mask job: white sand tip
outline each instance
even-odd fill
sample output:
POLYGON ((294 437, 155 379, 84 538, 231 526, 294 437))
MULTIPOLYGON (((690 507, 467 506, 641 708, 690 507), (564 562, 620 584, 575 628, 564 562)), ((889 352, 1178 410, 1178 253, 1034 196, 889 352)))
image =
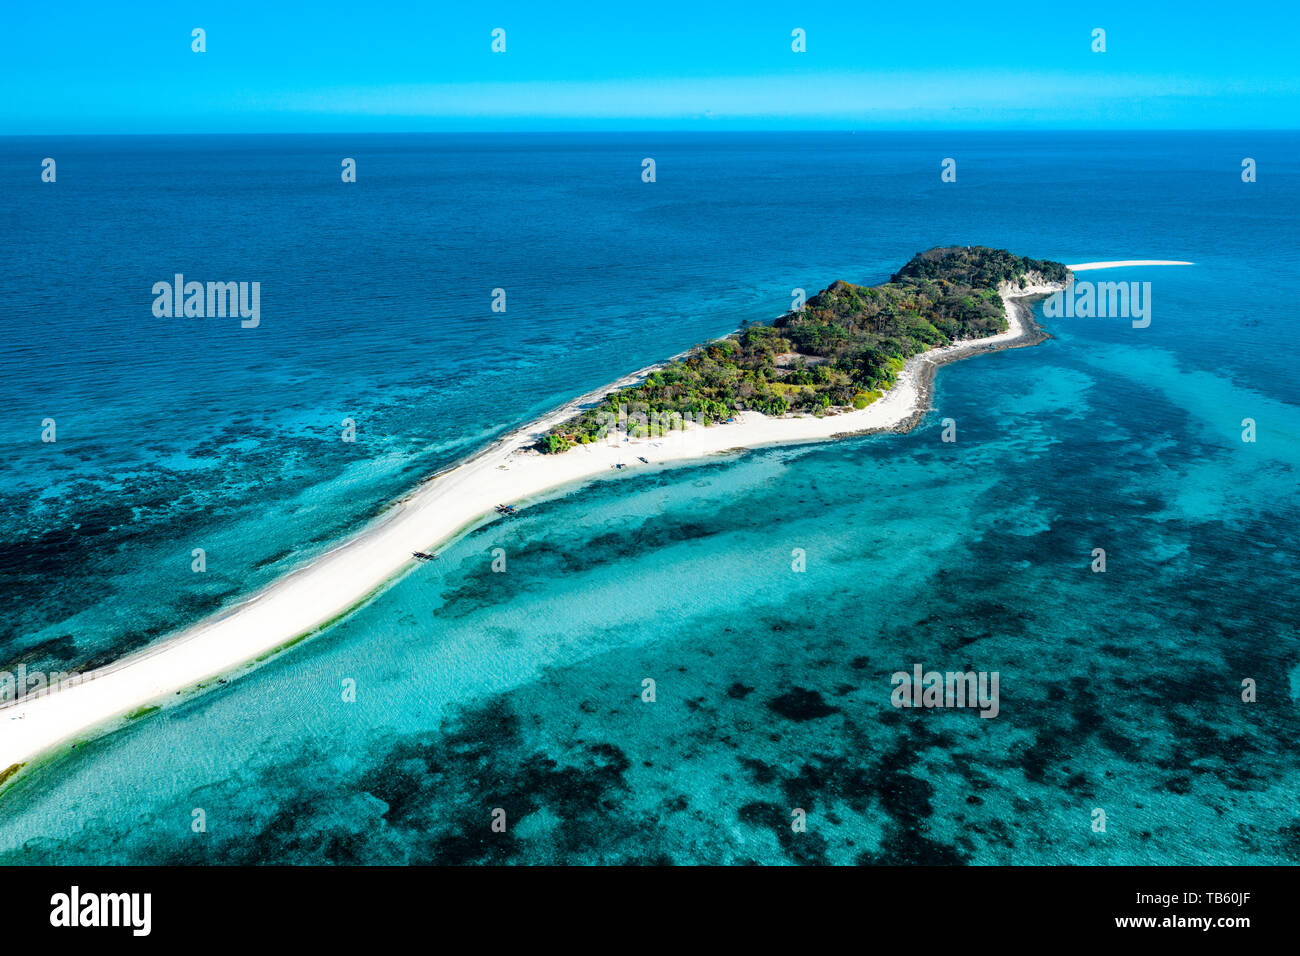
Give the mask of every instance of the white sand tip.
POLYGON ((1065 267, 1074 272, 1124 267, 1147 266, 1195 265, 1191 262, 1175 260, 1119 260, 1115 261, 1105 261, 1070 264, 1065 267))

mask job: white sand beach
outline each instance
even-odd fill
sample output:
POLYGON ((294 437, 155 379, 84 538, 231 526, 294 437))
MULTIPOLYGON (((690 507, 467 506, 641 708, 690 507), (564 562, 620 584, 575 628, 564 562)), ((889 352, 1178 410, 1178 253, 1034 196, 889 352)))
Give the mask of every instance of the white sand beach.
POLYGON ((1195 265, 1191 262, 1172 260, 1124 260, 1093 262, 1066 265, 1072 272, 1076 272, 1125 267, 1148 266, 1195 265))
MULTIPOLYGON (((592 393, 509 435, 477 455, 424 482, 356 536, 228 610, 154 646, 83 677, 82 682, 39 697, 25 697, 0 709, 0 775, 48 749, 112 729, 115 721, 145 705, 165 704, 183 692, 312 632, 350 610, 413 564, 412 552, 434 550, 486 520, 500 520, 493 509, 502 502, 520 506, 558 488, 596 477, 610 477, 657 465, 772 444, 818 441, 837 436, 908 427, 929 400, 928 382, 938 364, 981 352, 1037 343, 1027 308, 1003 289, 1010 327, 1006 333, 933 350, 909 359, 892 389, 867 408, 823 417, 770 418, 753 412, 738 413, 734 423, 686 430, 659 437, 578 446, 560 455, 541 455, 530 447, 552 425, 573 416, 581 404, 596 401, 614 388, 641 380, 649 369, 592 393)), ((1017 292, 1016 298, 1053 293, 1060 285, 1031 286, 1017 292)))

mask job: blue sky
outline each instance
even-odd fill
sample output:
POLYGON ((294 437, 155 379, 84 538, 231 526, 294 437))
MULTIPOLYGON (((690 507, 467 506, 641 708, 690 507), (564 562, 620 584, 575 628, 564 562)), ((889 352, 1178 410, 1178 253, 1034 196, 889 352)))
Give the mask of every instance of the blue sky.
POLYGON ((530 129, 1087 128, 1295 128, 1300 125, 1300 3, 1086 3, 860 2, 839 4, 666 2, 622 3, 421 3, 126 2, 63 0, 53 4, 8 4, 0 37, 0 133, 92 133, 530 129), (192 53, 190 30, 207 30, 207 53, 192 53), (807 31, 807 53, 791 52, 791 29, 807 31), (506 29, 506 53, 491 52, 491 30, 506 29), (1107 52, 1091 52, 1092 29, 1106 29, 1107 52))

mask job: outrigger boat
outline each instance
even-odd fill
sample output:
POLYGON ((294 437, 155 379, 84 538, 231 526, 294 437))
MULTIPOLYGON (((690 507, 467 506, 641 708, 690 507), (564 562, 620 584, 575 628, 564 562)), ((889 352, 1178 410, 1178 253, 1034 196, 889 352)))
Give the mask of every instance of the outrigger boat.
POLYGON ((508 516, 517 516, 518 513, 513 505, 503 505, 499 504, 495 507, 497 512, 508 516))
POLYGON ((435 553, 417 552, 411 552, 416 559, 425 561, 438 559, 438 555, 435 553))

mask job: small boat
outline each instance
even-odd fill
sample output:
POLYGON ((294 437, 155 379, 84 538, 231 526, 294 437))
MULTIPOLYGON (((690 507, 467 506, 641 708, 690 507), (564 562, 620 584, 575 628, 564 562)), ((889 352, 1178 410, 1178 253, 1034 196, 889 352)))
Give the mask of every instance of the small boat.
POLYGON ((502 505, 500 504, 496 506, 496 511, 501 514, 512 516, 516 515, 516 509, 511 505, 502 505))
POLYGON ((438 555, 435 553, 418 552, 411 552, 415 558, 424 561, 437 559, 438 555))
POLYGON ((638 456, 638 460, 643 463, 648 464, 649 464, 648 460, 644 457, 638 456))

